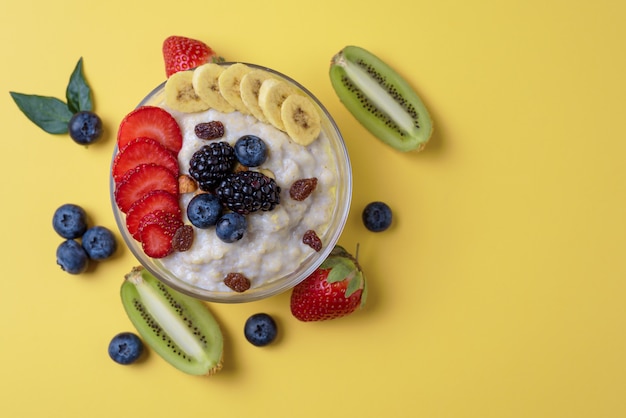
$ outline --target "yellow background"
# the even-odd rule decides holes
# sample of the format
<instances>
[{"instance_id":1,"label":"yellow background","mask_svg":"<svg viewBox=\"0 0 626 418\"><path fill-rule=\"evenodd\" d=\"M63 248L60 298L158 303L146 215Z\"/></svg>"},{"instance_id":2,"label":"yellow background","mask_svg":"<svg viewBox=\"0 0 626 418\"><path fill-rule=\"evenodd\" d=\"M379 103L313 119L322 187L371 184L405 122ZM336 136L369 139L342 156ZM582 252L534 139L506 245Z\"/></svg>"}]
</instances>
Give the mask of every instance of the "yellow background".
<instances>
[{"instance_id":1,"label":"yellow background","mask_svg":"<svg viewBox=\"0 0 626 418\"><path fill-rule=\"evenodd\" d=\"M624 121L626 94L626 5L618 0L575 1L531 0L481 2L392 0L371 4L358 0L300 2L290 1L39 1L3 1L0 16L0 82L2 209L2 284L0 291L0 417L109 417L113 416L316 417L626 417L626 212L626 143ZM131 328L117 295L124 274L136 263L127 249L81 276L69 276L55 265L55 248L61 240L51 228L52 213L64 202L84 205L94 224L115 228L108 195L108 171L118 122L164 77L160 43L173 33L203 40L228 59L259 63L288 74L312 90L334 115L349 148L354 170L353 206L341 243L352 250L360 243L360 258L369 278L370 298L366 309L347 318L324 323L299 323L290 314L288 293L246 305L210 305L223 327L226 340L226 365L222 373L209 379L181 374L152 353L140 364L122 368L107 357L109 338ZM374 139L347 113L332 90L327 74L330 57L348 43L362 46L383 58L417 89L432 113L437 131L425 152L400 154ZM40 131L19 112L8 91L63 97L68 77L80 55L107 131L101 142L87 148L76 145L66 136L53 136ZM241 331L246 317L261 310L275 316L281 336L271 347L257 348L246 342ZM388 202L395 212L394 226L382 234L367 233L359 220L363 206L374 199Z\"/></svg>"}]
</instances>

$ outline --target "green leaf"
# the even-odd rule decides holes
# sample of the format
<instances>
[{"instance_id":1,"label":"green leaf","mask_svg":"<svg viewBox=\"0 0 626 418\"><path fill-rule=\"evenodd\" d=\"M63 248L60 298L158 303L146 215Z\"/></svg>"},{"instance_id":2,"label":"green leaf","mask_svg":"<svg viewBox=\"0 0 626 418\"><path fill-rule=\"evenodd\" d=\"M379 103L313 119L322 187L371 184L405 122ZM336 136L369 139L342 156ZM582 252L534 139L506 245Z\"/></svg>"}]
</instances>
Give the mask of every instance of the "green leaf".
<instances>
[{"instance_id":1,"label":"green leaf","mask_svg":"<svg viewBox=\"0 0 626 418\"><path fill-rule=\"evenodd\" d=\"M330 256L326 259L325 259L321 266L321 268L326 269L330 269L334 268L337 264L340 264L344 262L342 258L338 257Z\"/></svg>"},{"instance_id":2,"label":"green leaf","mask_svg":"<svg viewBox=\"0 0 626 418\"><path fill-rule=\"evenodd\" d=\"M348 265L343 263L339 263L333 267L326 279L328 283L332 283L341 281L345 279L350 275L354 275L354 268Z\"/></svg>"},{"instance_id":3,"label":"green leaf","mask_svg":"<svg viewBox=\"0 0 626 418\"><path fill-rule=\"evenodd\" d=\"M347 290L346 288L345 296L348 297L350 296L359 289L361 288L362 281L363 281L361 276L357 273L348 283Z\"/></svg>"},{"instance_id":4,"label":"green leaf","mask_svg":"<svg viewBox=\"0 0 626 418\"><path fill-rule=\"evenodd\" d=\"M66 90L67 106L72 113L76 113L80 111L91 111L93 108L91 97L91 90L83 75L82 58L81 56L71 76Z\"/></svg>"},{"instance_id":5,"label":"green leaf","mask_svg":"<svg viewBox=\"0 0 626 418\"><path fill-rule=\"evenodd\" d=\"M10 92L13 99L19 108L26 116L30 120L45 131L52 134L62 134L68 132L68 124L73 114L65 103L57 98L45 96L21 94L21 93Z\"/></svg>"}]
</instances>

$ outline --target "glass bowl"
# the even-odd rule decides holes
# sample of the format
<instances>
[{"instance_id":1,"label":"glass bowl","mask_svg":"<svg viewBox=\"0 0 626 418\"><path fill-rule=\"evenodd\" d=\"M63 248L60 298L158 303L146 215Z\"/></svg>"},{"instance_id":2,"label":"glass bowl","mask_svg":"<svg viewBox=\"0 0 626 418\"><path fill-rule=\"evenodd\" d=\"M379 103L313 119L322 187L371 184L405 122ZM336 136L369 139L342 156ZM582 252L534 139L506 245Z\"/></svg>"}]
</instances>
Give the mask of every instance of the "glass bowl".
<instances>
[{"instance_id":1,"label":"glass bowl","mask_svg":"<svg viewBox=\"0 0 626 418\"><path fill-rule=\"evenodd\" d=\"M125 243L141 265L168 286L193 297L210 302L233 303L250 302L276 295L294 287L312 273L324 261L338 241L346 222L350 207L352 192L352 174L349 156L340 131L329 113L317 98L303 86L292 79L274 70L253 64L245 63L249 67L266 71L272 75L287 82L293 87L309 97L320 112L322 134L328 138L330 153L334 156L337 185L334 189L335 201L327 231L321 237L324 246L321 250L306 257L294 271L281 277L275 277L260 285L254 285L245 292L211 290L188 283L175 275L164 266L161 260L148 257L143 251L140 243L132 238L126 227L125 214L120 211L115 202L115 180L110 176L110 194L115 220ZM147 105L162 106L164 102L164 82L151 92L139 103L138 107ZM233 63L221 63L227 67ZM113 154L113 160L117 152L117 147ZM290 186L281 184L282 188Z\"/></svg>"}]
</instances>

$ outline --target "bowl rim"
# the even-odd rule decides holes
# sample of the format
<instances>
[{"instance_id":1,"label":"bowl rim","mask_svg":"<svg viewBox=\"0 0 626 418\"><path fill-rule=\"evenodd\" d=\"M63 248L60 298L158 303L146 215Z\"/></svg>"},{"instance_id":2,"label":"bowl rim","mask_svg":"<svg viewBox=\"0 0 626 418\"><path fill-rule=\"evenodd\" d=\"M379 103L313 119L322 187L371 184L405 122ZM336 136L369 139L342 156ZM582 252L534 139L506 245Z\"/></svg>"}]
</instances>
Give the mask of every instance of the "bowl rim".
<instances>
[{"instance_id":1,"label":"bowl rim","mask_svg":"<svg viewBox=\"0 0 626 418\"><path fill-rule=\"evenodd\" d=\"M332 147L336 151L334 157L337 165L338 189L336 193L337 198L328 232L328 241L321 251L307 256L295 271L273 280L265 286L254 288L242 293L231 291L226 292L214 291L194 286L171 274L172 278L168 277L163 271L159 271L158 266L166 271L165 266L160 266L159 261L148 257L143 252L138 242L133 239L128 233L125 222L125 216L118 208L115 201L115 181L112 176L112 166L118 151L117 143L113 151L109 176L110 201L117 226L125 243L137 261L147 270L163 283L180 292L195 298L209 302L228 303L242 303L256 301L280 294L294 287L315 271L328 256L338 241L346 224L351 205L353 183L351 162L345 142L337 124L327 109L312 92L298 82L276 70L263 66L245 62L240 62L250 67L266 71L286 80L311 98L321 112L324 126L324 121L328 124L327 131L328 140ZM163 92L166 80L148 93L139 103L136 108L150 104L156 95ZM223 66L228 66L239 62L228 62L217 63Z\"/></svg>"}]
</instances>

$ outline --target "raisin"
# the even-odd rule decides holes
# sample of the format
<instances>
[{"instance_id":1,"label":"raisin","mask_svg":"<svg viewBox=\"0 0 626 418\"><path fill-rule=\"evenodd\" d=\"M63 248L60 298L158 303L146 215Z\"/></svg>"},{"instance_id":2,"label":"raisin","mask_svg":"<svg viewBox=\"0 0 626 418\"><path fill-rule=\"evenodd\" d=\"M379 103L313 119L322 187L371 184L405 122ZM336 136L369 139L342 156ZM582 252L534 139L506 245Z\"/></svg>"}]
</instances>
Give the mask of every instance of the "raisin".
<instances>
[{"instance_id":1,"label":"raisin","mask_svg":"<svg viewBox=\"0 0 626 418\"><path fill-rule=\"evenodd\" d=\"M304 233L302 242L307 245L314 249L317 253L318 252L320 251L322 247L322 243L321 239L317 236L316 232L312 230L308 230Z\"/></svg>"},{"instance_id":2,"label":"raisin","mask_svg":"<svg viewBox=\"0 0 626 418\"><path fill-rule=\"evenodd\" d=\"M173 236L172 241L172 248L176 251L184 252L190 249L193 243L194 237L194 231L192 226L188 225L183 225L177 229Z\"/></svg>"},{"instance_id":3,"label":"raisin","mask_svg":"<svg viewBox=\"0 0 626 418\"><path fill-rule=\"evenodd\" d=\"M228 287L237 292L240 293L244 292L250 288L251 284L250 280L247 277L240 273L229 273L224 280L224 282Z\"/></svg>"},{"instance_id":4,"label":"raisin","mask_svg":"<svg viewBox=\"0 0 626 418\"><path fill-rule=\"evenodd\" d=\"M209 121L211 122L200 123L196 125L194 129L196 134L198 138L208 140L215 139L223 137L225 132L223 123L219 121Z\"/></svg>"},{"instance_id":5,"label":"raisin","mask_svg":"<svg viewBox=\"0 0 626 418\"><path fill-rule=\"evenodd\" d=\"M317 187L318 179L314 177L313 178L301 179L295 181L292 185L289 192L292 199L299 201L305 200Z\"/></svg>"}]
</instances>

